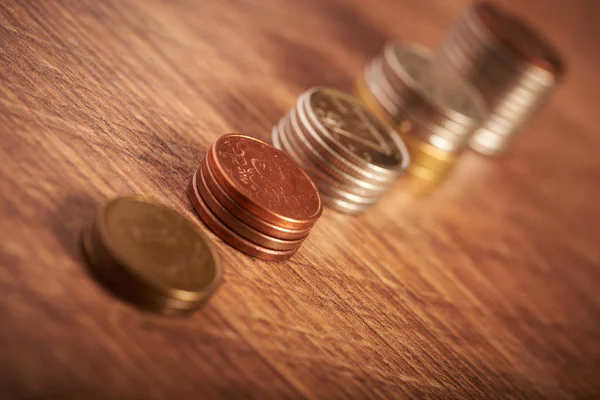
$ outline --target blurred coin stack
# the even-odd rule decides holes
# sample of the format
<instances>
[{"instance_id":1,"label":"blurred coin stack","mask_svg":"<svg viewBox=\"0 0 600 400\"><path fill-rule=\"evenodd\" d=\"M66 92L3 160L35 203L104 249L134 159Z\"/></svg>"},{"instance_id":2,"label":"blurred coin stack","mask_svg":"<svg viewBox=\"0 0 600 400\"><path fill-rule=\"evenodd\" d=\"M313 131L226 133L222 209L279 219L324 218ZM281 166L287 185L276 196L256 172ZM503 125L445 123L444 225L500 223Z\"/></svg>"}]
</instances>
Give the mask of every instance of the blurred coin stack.
<instances>
[{"instance_id":1,"label":"blurred coin stack","mask_svg":"<svg viewBox=\"0 0 600 400\"><path fill-rule=\"evenodd\" d=\"M355 90L356 96L374 112L394 126L407 144L411 157L410 173L428 183L435 183L441 180L450 170L458 156L466 147L472 134L484 116L486 106L478 92L455 73L439 67L434 63L433 54L428 48L412 43L399 43L391 42L386 45L381 55L375 58L365 67L363 75L357 81Z\"/></svg>"},{"instance_id":2,"label":"blurred coin stack","mask_svg":"<svg viewBox=\"0 0 600 400\"><path fill-rule=\"evenodd\" d=\"M169 208L154 201L139 197L124 197L112 200L102 207L90 229L84 231L82 238L85 254L90 262L91 270L101 283L114 294L143 309L167 315L188 315L200 308L217 287L221 277L221 269L219 261L208 240L195 224Z\"/></svg>"},{"instance_id":3,"label":"blurred coin stack","mask_svg":"<svg viewBox=\"0 0 600 400\"><path fill-rule=\"evenodd\" d=\"M239 134L226 134L218 138L209 149L197 172L193 176L189 191L190 200L201 219L214 233L231 246L247 254L266 260L284 260L290 258L297 250L305 239L322 212L322 201L317 189L309 176L302 170L298 164L281 151L257 139Z\"/></svg>"},{"instance_id":4,"label":"blurred coin stack","mask_svg":"<svg viewBox=\"0 0 600 400\"><path fill-rule=\"evenodd\" d=\"M395 181L409 163L409 156L404 144L398 134L349 95L333 89L317 87L309 90L299 97L294 108L278 122L272 132L272 141L275 147L283 150L302 166L315 182L325 203L329 206L346 213L358 213L375 204L380 197Z\"/></svg>"},{"instance_id":5,"label":"blurred coin stack","mask_svg":"<svg viewBox=\"0 0 600 400\"><path fill-rule=\"evenodd\" d=\"M506 150L521 129L561 80L564 73L561 57L553 47L524 21L486 2L478 2L466 9L447 33L436 53L435 59L438 64L453 69L479 90L483 96L489 108L489 113L473 137L470 144L472 148L481 153L489 155L498 154Z\"/></svg>"}]
</instances>

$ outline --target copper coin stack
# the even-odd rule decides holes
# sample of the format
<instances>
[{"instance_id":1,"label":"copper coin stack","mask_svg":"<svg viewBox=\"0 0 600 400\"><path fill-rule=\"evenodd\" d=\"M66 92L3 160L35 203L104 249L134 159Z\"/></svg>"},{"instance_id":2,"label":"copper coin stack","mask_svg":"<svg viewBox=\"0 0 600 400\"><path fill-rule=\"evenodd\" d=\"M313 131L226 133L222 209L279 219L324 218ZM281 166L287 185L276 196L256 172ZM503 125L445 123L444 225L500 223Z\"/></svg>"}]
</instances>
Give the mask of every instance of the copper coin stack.
<instances>
[{"instance_id":1,"label":"copper coin stack","mask_svg":"<svg viewBox=\"0 0 600 400\"><path fill-rule=\"evenodd\" d=\"M142 309L166 315L189 315L201 307L218 286L221 276L221 267L215 251L207 238L197 225L171 209L154 201L140 197L122 197L110 201L99 211L91 228L83 232L82 239L85 253L90 263L91 270L96 278L112 293Z\"/></svg>"},{"instance_id":2,"label":"copper coin stack","mask_svg":"<svg viewBox=\"0 0 600 400\"><path fill-rule=\"evenodd\" d=\"M356 95L371 109L395 127L407 144L411 155L412 162L409 171L420 178L434 182L441 180L449 171L460 153L467 147L469 139L484 116L485 104L478 92L458 75L435 64L432 51L418 44L409 43L390 42L385 47L382 54L371 61L364 69L364 75L357 80Z\"/></svg>"},{"instance_id":3,"label":"copper coin stack","mask_svg":"<svg viewBox=\"0 0 600 400\"><path fill-rule=\"evenodd\" d=\"M389 189L409 163L409 155L403 142L397 133L365 108L352 96L333 89L320 87L310 89L299 97L294 108L278 122L272 132L272 141L275 147L283 150L299 163L314 180L320 191L324 202L337 210L348 213L357 213L365 210L376 202L385 191Z\"/></svg>"},{"instance_id":4,"label":"copper coin stack","mask_svg":"<svg viewBox=\"0 0 600 400\"><path fill-rule=\"evenodd\" d=\"M474 4L465 10L447 33L435 57L438 64L455 70L480 91L489 106L489 113L471 140L471 147L482 154L493 155L505 152L524 125L549 96L564 75L563 61L557 51L526 22L515 16L510 14L487 2L481 2Z\"/></svg>"},{"instance_id":5,"label":"copper coin stack","mask_svg":"<svg viewBox=\"0 0 600 400\"><path fill-rule=\"evenodd\" d=\"M255 138L239 134L227 134L221 136L212 144L198 170L194 175L189 190L189 196L196 211L205 224L224 241L233 247L247 254L266 260L284 260L290 258L299 248L322 213L322 202L318 191L312 180L295 161L279 150Z\"/></svg>"}]
</instances>

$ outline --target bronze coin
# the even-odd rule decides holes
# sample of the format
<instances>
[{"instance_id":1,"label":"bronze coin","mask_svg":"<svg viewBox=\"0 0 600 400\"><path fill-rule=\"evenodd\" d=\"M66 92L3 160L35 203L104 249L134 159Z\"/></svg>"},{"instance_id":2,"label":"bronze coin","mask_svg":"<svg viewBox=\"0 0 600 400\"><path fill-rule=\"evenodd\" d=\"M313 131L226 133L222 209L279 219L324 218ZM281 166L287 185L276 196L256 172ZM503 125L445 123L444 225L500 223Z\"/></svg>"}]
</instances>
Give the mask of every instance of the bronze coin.
<instances>
[{"instance_id":1,"label":"bronze coin","mask_svg":"<svg viewBox=\"0 0 600 400\"><path fill-rule=\"evenodd\" d=\"M129 277L132 285L144 291L187 302L199 302L204 300L216 289L221 277L220 263L209 241L196 225L173 210L163 205L141 197L125 197L115 199L109 202L100 210L94 224L95 242L102 245L94 247L104 249L103 253L110 256L112 266L117 266L122 275Z\"/></svg>"},{"instance_id":2,"label":"bronze coin","mask_svg":"<svg viewBox=\"0 0 600 400\"><path fill-rule=\"evenodd\" d=\"M204 223L219 237L226 243L235 248L247 254L264 260L273 261L289 259L298 249L287 250L283 251L279 250L271 250L253 243L244 238L233 231L224 224L212 213L199 194L196 179L192 179L188 192L189 198L197 213Z\"/></svg>"},{"instance_id":3,"label":"bronze coin","mask_svg":"<svg viewBox=\"0 0 600 400\"><path fill-rule=\"evenodd\" d=\"M252 137L239 134L226 134L218 138L211 147L206 157L216 180L224 190L232 199L257 217L277 225L291 229L302 229L312 227L322 212L322 202L318 191L311 179L288 155L270 145Z\"/></svg>"},{"instance_id":4,"label":"bronze coin","mask_svg":"<svg viewBox=\"0 0 600 400\"><path fill-rule=\"evenodd\" d=\"M294 240L282 240L264 234L254 229L237 218L225 209L212 194L208 188L201 168L195 174L193 178L197 185L197 189L200 196L213 214L218 218L233 231L252 242L270 249L277 250L286 250L297 249L307 236Z\"/></svg>"},{"instance_id":5,"label":"bronze coin","mask_svg":"<svg viewBox=\"0 0 600 400\"><path fill-rule=\"evenodd\" d=\"M201 164L200 168L208 189L211 193L224 208L237 218L256 230L262 233L272 237L284 240L296 240L305 237L310 231L312 227L310 227L298 230L285 228L272 224L257 217L249 212L231 198L223 189L216 180L208 163L205 159ZM195 183L199 186L203 183L197 182ZM196 179L200 179L198 175Z\"/></svg>"},{"instance_id":6,"label":"bronze coin","mask_svg":"<svg viewBox=\"0 0 600 400\"><path fill-rule=\"evenodd\" d=\"M85 256L89 262L90 270L94 276L109 292L123 300L143 310L168 315L189 315L202 306L205 302L190 302L164 296L142 285L131 275L107 252L98 236L97 227L94 225L82 232L82 244Z\"/></svg>"},{"instance_id":7,"label":"bronze coin","mask_svg":"<svg viewBox=\"0 0 600 400\"><path fill-rule=\"evenodd\" d=\"M559 78L564 75L564 64L561 57L555 49L550 45L548 41L530 27L528 23L513 15L506 13L491 3L487 2L481 2L474 6L475 13L496 38L509 49L530 63L546 71Z\"/></svg>"}]
</instances>

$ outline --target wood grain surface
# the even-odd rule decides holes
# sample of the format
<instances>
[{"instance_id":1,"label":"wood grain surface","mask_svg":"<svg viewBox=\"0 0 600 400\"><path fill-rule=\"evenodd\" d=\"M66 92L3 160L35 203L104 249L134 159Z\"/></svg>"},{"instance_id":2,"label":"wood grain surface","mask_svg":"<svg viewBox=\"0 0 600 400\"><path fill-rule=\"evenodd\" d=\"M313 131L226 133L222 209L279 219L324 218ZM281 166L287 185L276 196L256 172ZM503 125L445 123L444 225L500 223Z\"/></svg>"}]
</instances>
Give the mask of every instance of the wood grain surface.
<instances>
[{"instance_id":1,"label":"wood grain surface","mask_svg":"<svg viewBox=\"0 0 600 400\"><path fill-rule=\"evenodd\" d=\"M426 0L200 1L1 1L0 16L0 399L48 399L369 398L600 399L600 104L600 1L514 0L503 4L525 15L558 46L569 62L568 78L508 156L495 160L468 153L445 185L425 197L412 196L408 179L402 179L377 207L355 218L327 210L297 255L287 262L260 262L231 249L213 235L225 269L224 282L210 303L191 319L174 319L144 314L113 298L89 276L79 246L79 232L89 224L100 204L117 195L140 194L158 199L197 221L186 195L186 186L210 143L224 132L241 131L268 140L271 127L303 91L316 84L350 90L363 65L393 36L434 46L467 1Z\"/></svg>"}]
</instances>

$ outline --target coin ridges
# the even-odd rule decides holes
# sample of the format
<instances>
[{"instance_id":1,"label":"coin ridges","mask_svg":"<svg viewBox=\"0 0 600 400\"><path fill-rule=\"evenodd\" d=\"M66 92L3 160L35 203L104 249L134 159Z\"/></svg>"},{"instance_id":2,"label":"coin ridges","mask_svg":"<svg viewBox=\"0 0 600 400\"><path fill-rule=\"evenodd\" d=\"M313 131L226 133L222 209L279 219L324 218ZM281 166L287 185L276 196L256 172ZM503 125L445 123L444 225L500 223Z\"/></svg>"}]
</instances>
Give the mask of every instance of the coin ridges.
<instances>
[{"instance_id":1,"label":"coin ridges","mask_svg":"<svg viewBox=\"0 0 600 400\"><path fill-rule=\"evenodd\" d=\"M266 248L251 242L238 234L228 227L214 215L205 203L198 192L195 176L192 180L188 190L189 197L197 213L205 224L219 237L224 241L233 247L249 255L262 259L270 261L286 260L292 256L297 250L297 248L289 250L274 250Z\"/></svg>"},{"instance_id":2,"label":"coin ridges","mask_svg":"<svg viewBox=\"0 0 600 400\"><path fill-rule=\"evenodd\" d=\"M565 72L564 61L556 49L528 22L522 18L488 2L478 2L465 9L445 36L435 55L437 62L456 72L473 85L482 94L489 106L489 111L470 141L470 146L478 152L488 155L496 155L507 151L514 140L563 79Z\"/></svg>"},{"instance_id":3,"label":"coin ridges","mask_svg":"<svg viewBox=\"0 0 600 400\"><path fill-rule=\"evenodd\" d=\"M224 208L213 195L208 188L203 173L203 167L196 172L195 180L198 193L211 212L232 230L249 241L273 250L289 250L298 248L306 236L300 238L295 240L284 240L272 237L262 233L254 229L240 220Z\"/></svg>"}]
</instances>

